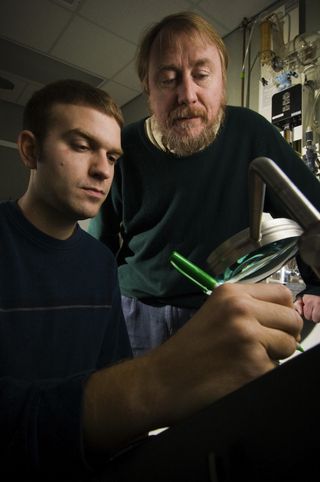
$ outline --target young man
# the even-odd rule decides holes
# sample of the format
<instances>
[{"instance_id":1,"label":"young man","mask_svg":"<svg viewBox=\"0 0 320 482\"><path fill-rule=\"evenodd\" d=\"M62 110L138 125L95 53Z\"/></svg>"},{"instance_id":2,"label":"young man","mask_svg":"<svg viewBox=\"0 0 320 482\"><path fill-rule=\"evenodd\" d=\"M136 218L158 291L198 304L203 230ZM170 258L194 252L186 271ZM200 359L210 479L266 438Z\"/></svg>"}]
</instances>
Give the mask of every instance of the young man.
<instances>
[{"instance_id":1,"label":"young man","mask_svg":"<svg viewBox=\"0 0 320 482\"><path fill-rule=\"evenodd\" d=\"M82 409L81 393L84 381L91 372L121 359L131 357L131 350L121 310L115 263L112 254L77 226L77 220L94 216L109 192L113 177L114 165L121 153L120 134L122 114L108 94L77 81L62 81L48 86L36 93L27 105L24 113L23 130L19 135L18 144L22 161L31 170L27 192L16 202L0 203L0 321L1 339L0 343L1 401L2 456L25 467L43 467L50 462L51 452L60 454L60 468L65 456L70 464L74 464L82 449L79 425ZM69 447L71 442L73 446L71 453Z\"/></svg>"},{"instance_id":2,"label":"young man","mask_svg":"<svg viewBox=\"0 0 320 482\"><path fill-rule=\"evenodd\" d=\"M293 308L290 292L285 287L259 286L221 286L178 334L146 356L133 359L122 312L115 260L109 249L86 233L77 225L77 220L95 216L110 190L115 163L121 154L120 133L122 118L119 109L105 92L78 81L67 80L50 84L34 94L25 108L23 131L19 135L18 145L22 161L30 170L30 180L26 193L16 202L0 203L0 378L1 471L6 474L19 472L27 480L49 480L58 476L65 480L87 479L118 450L153 429L173 424L272 369L278 361L294 352L303 321Z\"/></svg>"},{"instance_id":3,"label":"young man","mask_svg":"<svg viewBox=\"0 0 320 482\"><path fill-rule=\"evenodd\" d=\"M134 354L138 355L161 343L186 322L204 301L203 292L170 267L169 258L174 249L203 269L208 270L206 261L211 252L223 242L249 226L248 177L249 163L256 157L267 156L276 162L311 201L320 210L320 183L273 126L257 113L243 108L226 106L226 73L228 58L224 43L208 22L193 12L172 14L158 22L145 33L138 50L137 61L138 74L148 98L152 116L125 127L122 137L123 156L118 164L112 191L112 206L109 198L98 217L89 227L89 231L118 253L119 277L123 309ZM316 322L320 320L320 282L312 272L304 278L308 288L296 306L300 313ZM267 192L264 210L275 217L289 217L275 197ZM122 238L121 248L118 243L120 231Z\"/></svg>"}]
</instances>

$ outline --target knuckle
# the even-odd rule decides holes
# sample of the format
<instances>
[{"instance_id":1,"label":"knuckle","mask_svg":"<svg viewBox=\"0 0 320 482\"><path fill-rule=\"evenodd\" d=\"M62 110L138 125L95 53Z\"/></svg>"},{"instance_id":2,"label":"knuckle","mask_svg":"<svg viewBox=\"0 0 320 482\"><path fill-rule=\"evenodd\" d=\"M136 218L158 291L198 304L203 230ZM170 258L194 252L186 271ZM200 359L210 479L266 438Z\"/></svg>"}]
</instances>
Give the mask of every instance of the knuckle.
<instances>
[{"instance_id":1,"label":"knuckle","mask_svg":"<svg viewBox=\"0 0 320 482\"><path fill-rule=\"evenodd\" d=\"M243 294L240 297L237 288L231 284L226 284L220 287L224 290L219 294L223 294L222 300L224 312L224 327L228 326L229 335L234 343L241 343L241 345L254 342L256 338L256 318L254 314L254 309L251 298Z\"/></svg>"},{"instance_id":2,"label":"knuckle","mask_svg":"<svg viewBox=\"0 0 320 482\"><path fill-rule=\"evenodd\" d=\"M228 309L230 314L237 317L251 317L252 315L252 307L250 298L246 297L231 296L228 298L227 309Z\"/></svg>"},{"instance_id":3,"label":"knuckle","mask_svg":"<svg viewBox=\"0 0 320 482\"><path fill-rule=\"evenodd\" d=\"M279 353L277 357L278 359L282 359L283 360L293 355L296 350L297 345L297 341L293 336L287 335L283 339L281 343L281 347L279 349Z\"/></svg>"}]
</instances>

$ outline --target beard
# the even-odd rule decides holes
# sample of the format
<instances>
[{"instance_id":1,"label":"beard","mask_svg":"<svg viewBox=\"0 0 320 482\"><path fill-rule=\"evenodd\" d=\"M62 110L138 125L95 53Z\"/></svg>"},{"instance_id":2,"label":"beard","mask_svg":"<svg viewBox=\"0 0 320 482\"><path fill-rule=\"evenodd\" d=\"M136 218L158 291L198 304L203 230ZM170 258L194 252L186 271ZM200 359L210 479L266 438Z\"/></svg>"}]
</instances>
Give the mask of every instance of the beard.
<instances>
[{"instance_id":1,"label":"beard","mask_svg":"<svg viewBox=\"0 0 320 482\"><path fill-rule=\"evenodd\" d=\"M187 106L179 107L170 113L167 119L160 121L156 118L156 123L161 135L161 140L166 149L172 152L179 157L189 156L205 148L214 141L218 133L220 127L223 121L225 110L225 102L222 102L218 112L214 120L210 122L208 119L206 111L201 109L196 109ZM203 126L202 130L198 135L194 135L191 128L187 124L183 127L183 121L179 120L182 124L183 129L183 133L175 131L175 123L177 119L196 117L201 119Z\"/></svg>"}]
</instances>

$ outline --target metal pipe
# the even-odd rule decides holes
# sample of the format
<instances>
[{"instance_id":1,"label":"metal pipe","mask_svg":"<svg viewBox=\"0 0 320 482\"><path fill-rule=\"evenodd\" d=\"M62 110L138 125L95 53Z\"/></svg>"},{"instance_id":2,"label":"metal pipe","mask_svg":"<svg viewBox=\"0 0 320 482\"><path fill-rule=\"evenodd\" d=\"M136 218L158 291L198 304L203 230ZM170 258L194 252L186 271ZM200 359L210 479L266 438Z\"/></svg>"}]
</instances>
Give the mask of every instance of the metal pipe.
<instances>
[{"instance_id":1,"label":"metal pipe","mask_svg":"<svg viewBox=\"0 0 320 482\"><path fill-rule=\"evenodd\" d=\"M258 157L252 161L249 168L250 208L250 235L254 241L259 240L261 235L261 224L266 184L276 194L291 218L297 222L305 230L299 241L299 250L302 258L315 272L320 278L320 213L279 167L275 162L266 157Z\"/></svg>"}]
</instances>

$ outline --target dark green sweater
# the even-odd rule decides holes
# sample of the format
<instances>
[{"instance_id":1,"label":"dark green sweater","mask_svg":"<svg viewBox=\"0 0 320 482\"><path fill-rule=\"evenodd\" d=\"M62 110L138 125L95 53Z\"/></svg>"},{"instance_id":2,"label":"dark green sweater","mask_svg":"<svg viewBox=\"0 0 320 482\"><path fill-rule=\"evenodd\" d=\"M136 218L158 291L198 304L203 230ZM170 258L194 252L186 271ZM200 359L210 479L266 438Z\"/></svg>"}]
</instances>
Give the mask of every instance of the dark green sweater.
<instances>
[{"instance_id":1,"label":"dark green sweater","mask_svg":"<svg viewBox=\"0 0 320 482\"><path fill-rule=\"evenodd\" d=\"M180 158L157 149L147 138L144 131L144 119L124 128L122 140L124 155L118 164L112 191L113 207L109 198L100 214L104 226L99 238L116 252L120 222L122 231L123 243L118 255L120 285L122 294L155 303L191 307L197 307L204 301L202 292L176 272L169 263L169 255L174 249L202 268L207 269L206 260L209 254L226 239L249 226L248 183L248 164L258 156L267 156L276 162L315 205L320 209L320 183L274 127L262 116L248 109L236 107L227 107L225 122L217 138L209 147L191 156ZM267 193L264 211L270 212L274 217L288 217L273 194ZM312 283L311 289L317 289L318 280L306 280Z\"/></svg>"}]
</instances>

